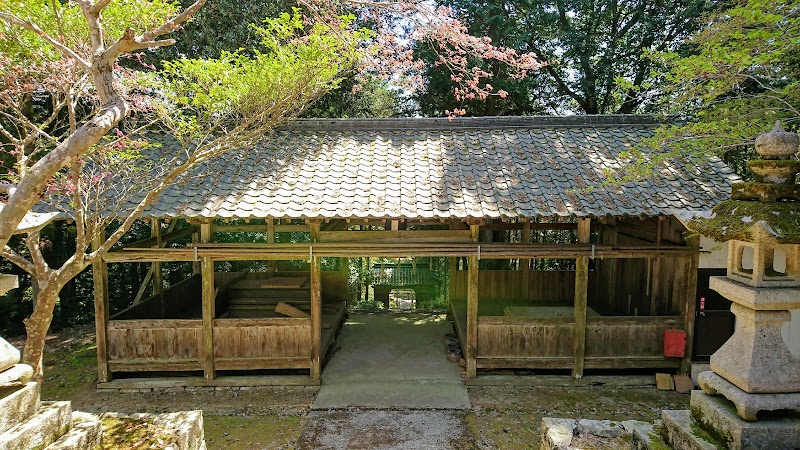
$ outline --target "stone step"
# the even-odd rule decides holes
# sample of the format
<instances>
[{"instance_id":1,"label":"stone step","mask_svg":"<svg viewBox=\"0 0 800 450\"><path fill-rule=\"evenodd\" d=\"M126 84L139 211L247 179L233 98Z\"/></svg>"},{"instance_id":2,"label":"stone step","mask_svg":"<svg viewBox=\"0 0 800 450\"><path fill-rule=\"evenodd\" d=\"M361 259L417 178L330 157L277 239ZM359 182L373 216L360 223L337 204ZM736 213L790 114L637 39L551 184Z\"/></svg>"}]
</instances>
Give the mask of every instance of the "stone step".
<instances>
[{"instance_id":1,"label":"stone step","mask_svg":"<svg viewBox=\"0 0 800 450\"><path fill-rule=\"evenodd\" d=\"M698 425L693 422L690 410L663 410L662 415L664 437L668 447L677 450L716 450L720 448L726 448L726 446L711 442L712 438L702 431Z\"/></svg>"},{"instance_id":2,"label":"stone step","mask_svg":"<svg viewBox=\"0 0 800 450\"><path fill-rule=\"evenodd\" d=\"M10 392L4 392L6 389L0 389L0 435L32 417L39 407L40 397L40 388L38 382L28 382L24 387L9 389Z\"/></svg>"},{"instance_id":3,"label":"stone step","mask_svg":"<svg viewBox=\"0 0 800 450\"><path fill-rule=\"evenodd\" d=\"M648 424L649 426L634 427L631 431L632 439L632 444L631 448L634 450L661 450L669 448L664 441L660 434L663 425L661 420L657 420L655 424Z\"/></svg>"},{"instance_id":4,"label":"stone step","mask_svg":"<svg viewBox=\"0 0 800 450\"><path fill-rule=\"evenodd\" d=\"M0 449L9 450L27 450L44 448L55 441L69 430L71 426L71 403L67 401L59 402L42 402L40 407L34 416L12 428L0 435Z\"/></svg>"},{"instance_id":5,"label":"stone step","mask_svg":"<svg viewBox=\"0 0 800 450\"><path fill-rule=\"evenodd\" d=\"M92 414L81 412L72 412L72 427L69 431L43 450L91 450L101 444L102 432L102 424L98 416Z\"/></svg>"},{"instance_id":6,"label":"stone step","mask_svg":"<svg viewBox=\"0 0 800 450\"><path fill-rule=\"evenodd\" d=\"M33 369L30 365L24 364L17 364L0 373L0 386L23 385L31 380L33 375Z\"/></svg>"}]
</instances>

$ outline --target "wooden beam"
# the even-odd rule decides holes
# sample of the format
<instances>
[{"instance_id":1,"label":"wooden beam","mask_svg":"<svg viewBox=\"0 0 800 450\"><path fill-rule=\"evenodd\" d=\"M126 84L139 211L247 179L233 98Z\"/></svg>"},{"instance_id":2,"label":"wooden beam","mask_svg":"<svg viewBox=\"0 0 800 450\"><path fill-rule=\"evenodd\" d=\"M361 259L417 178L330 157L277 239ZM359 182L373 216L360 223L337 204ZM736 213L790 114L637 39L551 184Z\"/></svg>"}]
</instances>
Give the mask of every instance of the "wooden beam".
<instances>
[{"instance_id":1,"label":"wooden beam","mask_svg":"<svg viewBox=\"0 0 800 450\"><path fill-rule=\"evenodd\" d=\"M195 275L200 274L201 270L200 262L198 261L193 261L192 267L192 271L193 275ZM192 234L192 244L195 245L199 243L200 239L199 233L197 232L196 232Z\"/></svg>"},{"instance_id":2,"label":"wooden beam","mask_svg":"<svg viewBox=\"0 0 800 450\"><path fill-rule=\"evenodd\" d=\"M313 247L314 254L323 257L382 257L391 258L417 256L422 257L467 257L477 253L477 243L464 242L452 243L369 243L357 242L343 243L305 243L247 244L225 243L197 244L197 257L209 256L218 261L259 260L308 260L309 246ZM538 258L555 258L572 259L582 256L590 256L594 253L595 258L631 258L638 259L657 256L672 258L685 257L693 252L686 246L657 247L653 246L595 246L593 253L591 245L557 244L535 244L529 245L494 243L486 242L481 244L481 259ZM190 246L186 248L149 249L131 249L109 252L103 255L105 262L194 261L195 249Z\"/></svg>"},{"instance_id":3,"label":"wooden beam","mask_svg":"<svg viewBox=\"0 0 800 450\"><path fill-rule=\"evenodd\" d=\"M131 305L132 306L136 306L144 299L144 295L148 288L150 284L151 279L153 275L154 267L152 264L146 275Z\"/></svg>"},{"instance_id":4,"label":"wooden beam","mask_svg":"<svg viewBox=\"0 0 800 450\"><path fill-rule=\"evenodd\" d=\"M314 256L311 262L311 284L310 288L311 298L311 368L310 373L312 380L319 380L321 376L321 324L322 320L321 279L321 258Z\"/></svg>"},{"instance_id":5,"label":"wooden beam","mask_svg":"<svg viewBox=\"0 0 800 450\"><path fill-rule=\"evenodd\" d=\"M173 219L173 221L170 225L170 230L166 233L161 235L161 244L166 243L191 234L197 233L198 229L197 226L192 225L178 230L174 230L175 224L177 223L177 219ZM124 245L123 248L146 248L156 246L158 243L158 239L155 235L151 234L151 237ZM151 219L155 221L159 219Z\"/></svg>"},{"instance_id":6,"label":"wooden beam","mask_svg":"<svg viewBox=\"0 0 800 450\"><path fill-rule=\"evenodd\" d=\"M684 296L683 302L684 306L683 316L685 327L687 333L685 355L681 363L681 373L685 375L690 375L691 371L696 311L696 298L698 271L699 267L700 239L698 235L687 240L690 246L694 250L693 254L687 257L688 261L688 265L686 280L685 289L681 290Z\"/></svg>"},{"instance_id":7,"label":"wooden beam","mask_svg":"<svg viewBox=\"0 0 800 450\"><path fill-rule=\"evenodd\" d=\"M260 224L239 224L235 225L231 224L213 224L213 233L227 233L250 232L265 232L265 226ZM281 224L273 225L274 232L309 232L309 226L302 224ZM268 225L271 219L267 219Z\"/></svg>"},{"instance_id":8,"label":"wooden beam","mask_svg":"<svg viewBox=\"0 0 800 450\"><path fill-rule=\"evenodd\" d=\"M585 352L586 340L586 328L588 285L588 266L589 258L585 256L579 256L576 260L575 289L574 306L575 315L574 336L574 361L572 375L574 378L579 379L583 376ZM589 243L590 239L590 229L591 219L579 219L577 233L578 243L583 244Z\"/></svg>"},{"instance_id":9,"label":"wooden beam","mask_svg":"<svg viewBox=\"0 0 800 450\"><path fill-rule=\"evenodd\" d=\"M477 254L468 257L468 275L467 298L467 342L465 358L466 360L466 379L472 379L477 376L477 364L478 320L478 292L479 262ZM470 225L470 230L471 238L474 242L478 242L479 232L479 225Z\"/></svg>"},{"instance_id":10,"label":"wooden beam","mask_svg":"<svg viewBox=\"0 0 800 450\"><path fill-rule=\"evenodd\" d=\"M371 242L375 243L430 242L440 243L449 242L469 242L470 238L469 231L465 230L385 230L383 231L323 231L319 233L319 242Z\"/></svg>"},{"instance_id":11,"label":"wooden beam","mask_svg":"<svg viewBox=\"0 0 800 450\"><path fill-rule=\"evenodd\" d=\"M108 275L107 264L103 259L98 257L92 264L94 292L95 320L96 330L96 342L98 373L98 382L104 383L111 381L111 374L108 364L108 355L107 346L108 336L107 331L109 316L109 302ZM100 230L92 240L93 248L97 249L104 243L106 238L104 230Z\"/></svg>"}]
</instances>

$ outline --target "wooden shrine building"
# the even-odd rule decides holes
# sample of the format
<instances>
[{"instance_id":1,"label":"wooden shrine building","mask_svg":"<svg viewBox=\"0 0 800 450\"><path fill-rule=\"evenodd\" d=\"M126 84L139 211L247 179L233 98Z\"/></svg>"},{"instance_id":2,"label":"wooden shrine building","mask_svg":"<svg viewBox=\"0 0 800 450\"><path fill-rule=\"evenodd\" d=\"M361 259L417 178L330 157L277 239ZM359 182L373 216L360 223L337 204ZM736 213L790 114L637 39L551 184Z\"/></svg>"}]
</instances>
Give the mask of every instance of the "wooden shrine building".
<instances>
[{"instance_id":1,"label":"wooden shrine building","mask_svg":"<svg viewBox=\"0 0 800 450\"><path fill-rule=\"evenodd\" d=\"M360 257L449 258L449 309L465 354L467 377L475 377L480 368L570 369L579 378L585 369L620 368L688 368L690 364L698 257L697 239L687 237L675 211L706 210L726 198L736 178L732 170L713 157L703 167L690 167L684 161L658 166L653 176L621 185L604 185L607 176L628 163L621 155L652 135L657 124L647 116L629 116L344 120L312 119L295 121L253 147L226 154L170 188L143 218L152 221L153 236L109 253L94 266L99 376L101 384L117 373L202 371L209 380L222 371L304 369L315 382L345 314L348 275L344 270L322 271L322 261ZM106 264L152 262L153 295L109 318ZM161 264L174 261L193 262L196 274L163 290ZM664 331L674 329L687 332L686 346L677 354L664 354ZM239 261L264 261L268 268L262 272L240 273L217 270L222 263ZM261 233L264 242L223 243L219 233ZM280 270L280 261L301 261L293 270ZM289 316L274 312L280 302L292 306ZM176 239L193 236L190 244L175 245Z\"/></svg>"}]
</instances>

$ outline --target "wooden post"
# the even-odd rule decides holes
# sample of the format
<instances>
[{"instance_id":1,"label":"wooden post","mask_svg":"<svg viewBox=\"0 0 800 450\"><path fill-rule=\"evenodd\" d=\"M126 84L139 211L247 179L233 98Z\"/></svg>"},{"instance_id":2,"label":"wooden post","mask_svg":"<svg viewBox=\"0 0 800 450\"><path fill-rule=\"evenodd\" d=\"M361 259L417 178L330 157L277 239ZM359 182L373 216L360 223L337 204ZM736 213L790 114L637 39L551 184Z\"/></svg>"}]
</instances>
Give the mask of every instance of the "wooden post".
<instances>
[{"instance_id":1,"label":"wooden post","mask_svg":"<svg viewBox=\"0 0 800 450\"><path fill-rule=\"evenodd\" d=\"M267 242L271 244L275 242L275 231L274 220L270 218L266 219L267 227ZM267 272L270 274L274 274L276 270L275 261L271 260L268 263L268 267Z\"/></svg>"},{"instance_id":2,"label":"wooden post","mask_svg":"<svg viewBox=\"0 0 800 450\"><path fill-rule=\"evenodd\" d=\"M159 297L159 299L161 318L165 318L165 308L163 295L163 283L162 262L152 262L152 294ZM157 218L151 218L151 237L156 237L156 244L154 247L159 248L163 247L161 227L161 220Z\"/></svg>"},{"instance_id":3,"label":"wooden post","mask_svg":"<svg viewBox=\"0 0 800 450\"><path fill-rule=\"evenodd\" d=\"M310 374L313 381L319 380L321 376L321 321L322 310L321 287L321 261L319 257L312 256L310 272L311 294L311 366ZM321 225L321 221L317 220L309 220L311 243L318 242Z\"/></svg>"},{"instance_id":4,"label":"wooden post","mask_svg":"<svg viewBox=\"0 0 800 450\"><path fill-rule=\"evenodd\" d=\"M658 314L657 302L659 298L659 294L661 290L661 277L662 257L657 256L652 265L652 269L650 293L651 297L650 306L650 316L657 316ZM657 247L661 245L662 235L662 227L665 217L659 216L657 220L656 243Z\"/></svg>"},{"instance_id":5,"label":"wooden post","mask_svg":"<svg viewBox=\"0 0 800 450\"><path fill-rule=\"evenodd\" d=\"M618 304L616 296L616 278L617 258L609 258L601 261L601 272L604 282L603 290L606 294L610 308L618 312L621 307ZM616 220L612 217L605 217L602 223L601 243L605 245L617 246L617 237ZM626 309L625 314L629 314Z\"/></svg>"},{"instance_id":6,"label":"wooden post","mask_svg":"<svg viewBox=\"0 0 800 450\"><path fill-rule=\"evenodd\" d=\"M455 279L457 272L457 263L456 257L449 257L449 272L448 295L448 302L453 302L455 298L455 289L456 285L455 283Z\"/></svg>"},{"instance_id":7,"label":"wooden post","mask_svg":"<svg viewBox=\"0 0 800 450\"><path fill-rule=\"evenodd\" d=\"M311 264L311 346L311 370L310 372L312 380L319 380L321 376L321 317L322 313L321 288L321 266L319 257L313 256Z\"/></svg>"},{"instance_id":8,"label":"wooden post","mask_svg":"<svg viewBox=\"0 0 800 450\"><path fill-rule=\"evenodd\" d=\"M688 258L686 282L684 293L684 320L686 332L686 352L681 365L681 374L690 375L691 371L693 347L693 341L696 313L696 301L697 281L699 265L700 243L700 238L698 236L687 239L688 245L692 248L693 252Z\"/></svg>"},{"instance_id":9,"label":"wooden post","mask_svg":"<svg viewBox=\"0 0 800 450\"><path fill-rule=\"evenodd\" d=\"M346 304L345 307L349 307L351 298L350 300L349 293L350 293L349 278L350 273L349 269L350 259L346 257L342 257L344 258L340 258L341 264L341 268L342 276L344 280L344 290L345 288L344 296Z\"/></svg>"},{"instance_id":10,"label":"wooden post","mask_svg":"<svg viewBox=\"0 0 800 450\"><path fill-rule=\"evenodd\" d=\"M479 271L478 267L479 261L477 255L468 257L468 276L467 299L467 335L466 342L467 346L466 350L466 378L471 379L476 378L477 372L477 355L478 323L478 294L479 282L478 284ZM474 242L478 242L479 229L479 225L470 225L471 237Z\"/></svg>"},{"instance_id":11,"label":"wooden post","mask_svg":"<svg viewBox=\"0 0 800 450\"><path fill-rule=\"evenodd\" d=\"M523 291L527 300L530 298L530 259L524 258L520 260L520 268L522 271L522 275ZM523 224L522 239L522 244L530 244L531 240L530 220L526 220Z\"/></svg>"},{"instance_id":12,"label":"wooden post","mask_svg":"<svg viewBox=\"0 0 800 450\"><path fill-rule=\"evenodd\" d=\"M455 280L457 269L457 261L456 257L449 257L448 288L447 299L449 303L455 301L455 286L456 288ZM453 222L450 222L449 229L451 230L455 229Z\"/></svg>"},{"instance_id":13,"label":"wooden post","mask_svg":"<svg viewBox=\"0 0 800 450\"><path fill-rule=\"evenodd\" d=\"M215 378L214 355L213 325L215 314L214 261L209 257L203 257L201 260L202 294L203 344L203 366L205 378L210 380ZM200 239L202 243L207 243L211 242L212 236L211 222L205 222L200 225Z\"/></svg>"},{"instance_id":14,"label":"wooden post","mask_svg":"<svg viewBox=\"0 0 800 450\"><path fill-rule=\"evenodd\" d=\"M584 364L586 337L586 323L587 307L588 285L588 264L589 258L585 256L576 257L574 312L575 319L574 330L574 363L572 372L572 376L577 379L582 378L584 368ZM577 233L578 243L586 244L590 242L590 229L591 219L578 219L578 226Z\"/></svg>"},{"instance_id":15,"label":"wooden post","mask_svg":"<svg viewBox=\"0 0 800 450\"><path fill-rule=\"evenodd\" d=\"M109 314L109 300L107 263L100 257L96 258L92 265L93 273L96 337L97 358L98 370L98 382L103 383L111 381L111 373L108 368L107 335L107 330ZM97 249L104 243L106 238L104 230L99 230L93 240L93 248Z\"/></svg>"},{"instance_id":16,"label":"wooden post","mask_svg":"<svg viewBox=\"0 0 800 450\"><path fill-rule=\"evenodd\" d=\"M201 270L200 263L199 261L195 261L192 265L192 271L193 275L195 275L199 274ZM192 236L192 244L198 244L200 240L199 238L199 234L197 233L193 233Z\"/></svg>"}]
</instances>

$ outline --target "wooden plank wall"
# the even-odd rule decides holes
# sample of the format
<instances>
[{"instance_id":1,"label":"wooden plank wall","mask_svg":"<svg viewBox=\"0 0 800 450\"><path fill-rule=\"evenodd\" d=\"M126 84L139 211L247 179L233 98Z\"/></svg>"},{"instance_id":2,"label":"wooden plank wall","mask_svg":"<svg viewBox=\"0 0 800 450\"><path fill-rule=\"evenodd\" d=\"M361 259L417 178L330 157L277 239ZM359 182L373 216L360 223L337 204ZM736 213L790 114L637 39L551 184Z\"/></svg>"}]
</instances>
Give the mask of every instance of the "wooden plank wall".
<instances>
[{"instance_id":1,"label":"wooden plank wall","mask_svg":"<svg viewBox=\"0 0 800 450\"><path fill-rule=\"evenodd\" d=\"M220 370L247 369L296 368L306 368L310 367L311 329L310 319L284 318L254 319L233 319L225 318L214 320L214 349L215 367Z\"/></svg>"},{"instance_id":2,"label":"wooden plank wall","mask_svg":"<svg viewBox=\"0 0 800 450\"><path fill-rule=\"evenodd\" d=\"M570 271L531 271L527 275L522 271L507 270L487 271L481 270L479 274L479 302L489 302L501 300L527 299L533 301L549 301L567 303L572 303L574 297L575 273ZM451 278L454 300L466 301L467 287L467 271L455 271L455 275ZM529 288L524 287L523 281L528 277Z\"/></svg>"},{"instance_id":3,"label":"wooden plank wall","mask_svg":"<svg viewBox=\"0 0 800 450\"><path fill-rule=\"evenodd\" d=\"M565 369L573 368L574 322L571 318L545 319L521 317L479 317L477 355L479 368L510 368ZM585 357L584 364L586 368L600 369L657 367L662 368L675 368L681 366L680 358L663 358L663 331L671 327L683 328L683 322L680 316L663 317L587 317Z\"/></svg>"},{"instance_id":4,"label":"wooden plank wall","mask_svg":"<svg viewBox=\"0 0 800 450\"><path fill-rule=\"evenodd\" d=\"M680 316L669 316L665 317L587 317L586 347L586 357L659 357L663 356L664 330L674 327L682 328L683 322Z\"/></svg>"},{"instance_id":5,"label":"wooden plank wall","mask_svg":"<svg viewBox=\"0 0 800 450\"><path fill-rule=\"evenodd\" d=\"M202 366L200 361L202 345L202 320L126 320L122 321L110 321L108 328L109 367L115 371L201 370Z\"/></svg>"},{"instance_id":6,"label":"wooden plank wall","mask_svg":"<svg viewBox=\"0 0 800 450\"><path fill-rule=\"evenodd\" d=\"M573 332L574 320L570 318L553 318L541 319L513 317L479 317L477 353L479 357L505 358L538 357L567 357L571 367L573 350Z\"/></svg>"}]
</instances>

